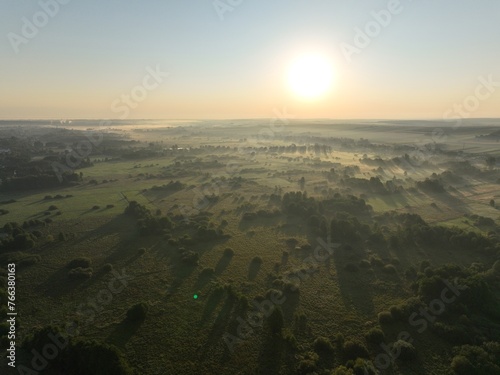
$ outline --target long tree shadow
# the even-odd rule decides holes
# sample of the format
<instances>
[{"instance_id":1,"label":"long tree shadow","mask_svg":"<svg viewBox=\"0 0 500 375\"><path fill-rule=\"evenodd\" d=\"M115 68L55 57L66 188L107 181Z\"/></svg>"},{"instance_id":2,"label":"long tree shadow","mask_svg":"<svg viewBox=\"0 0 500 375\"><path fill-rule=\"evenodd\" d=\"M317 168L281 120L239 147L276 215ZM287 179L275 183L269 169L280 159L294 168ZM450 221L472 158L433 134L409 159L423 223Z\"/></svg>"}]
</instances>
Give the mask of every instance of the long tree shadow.
<instances>
[{"instance_id":1,"label":"long tree shadow","mask_svg":"<svg viewBox=\"0 0 500 375\"><path fill-rule=\"evenodd\" d=\"M75 291L83 289L90 286L90 279L82 279L78 280L72 279L68 276L69 269L65 267L53 273L44 283L40 284L37 288L42 294L48 297L60 297L71 293L75 293Z\"/></svg>"},{"instance_id":2,"label":"long tree shadow","mask_svg":"<svg viewBox=\"0 0 500 375\"><path fill-rule=\"evenodd\" d=\"M272 335L268 333L264 333L263 341L261 350L259 356L259 362L258 367L257 374L262 375L275 374L279 374L282 361L282 357L284 346L284 341L280 335Z\"/></svg>"},{"instance_id":3,"label":"long tree shadow","mask_svg":"<svg viewBox=\"0 0 500 375\"><path fill-rule=\"evenodd\" d=\"M300 304L300 289L295 291L285 291L283 296L285 299L281 306L283 314L284 320L287 322L292 322L294 317L295 312Z\"/></svg>"},{"instance_id":4,"label":"long tree shadow","mask_svg":"<svg viewBox=\"0 0 500 375\"><path fill-rule=\"evenodd\" d=\"M230 317L231 317L231 312L235 303L234 299L228 296L225 301L215 321L209 334L206 342L201 353L201 360L203 361L206 357L209 352L210 348L218 342L226 330L226 327Z\"/></svg>"},{"instance_id":5,"label":"long tree shadow","mask_svg":"<svg viewBox=\"0 0 500 375\"><path fill-rule=\"evenodd\" d=\"M218 275L219 275L226 270L230 263L232 259L232 256L226 255L224 254L219 260L216 266L215 267L215 274Z\"/></svg>"},{"instance_id":6,"label":"long tree shadow","mask_svg":"<svg viewBox=\"0 0 500 375\"><path fill-rule=\"evenodd\" d=\"M78 237L73 241L75 245L100 238L105 236L118 234L120 243L129 243L137 239L138 239L137 228L136 229L135 219L131 218L124 214L120 214L103 225L96 228Z\"/></svg>"},{"instance_id":7,"label":"long tree shadow","mask_svg":"<svg viewBox=\"0 0 500 375\"><path fill-rule=\"evenodd\" d=\"M261 263L256 261L251 261L248 272L248 280L253 280L256 278L259 271L261 267Z\"/></svg>"},{"instance_id":8,"label":"long tree shadow","mask_svg":"<svg viewBox=\"0 0 500 375\"><path fill-rule=\"evenodd\" d=\"M201 326L206 323L216 309L219 304L224 296L224 292L221 288L220 290L215 290L215 291L211 293L206 302L205 305L200 322L200 326Z\"/></svg>"},{"instance_id":9,"label":"long tree shadow","mask_svg":"<svg viewBox=\"0 0 500 375\"><path fill-rule=\"evenodd\" d=\"M365 315L370 316L374 314L374 306L370 289L368 286L370 284L369 277L366 273L366 269L359 269L355 264L348 261L350 257L349 253L353 249L349 247L343 246L334 251L333 257L340 291L345 306L353 308Z\"/></svg>"},{"instance_id":10,"label":"long tree shadow","mask_svg":"<svg viewBox=\"0 0 500 375\"><path fill-rule=\"evenodd\" d=\"M129 319L125 319L119 323L106 339L106 343L107 342L116 346L123 349L132 336L138 331L143 321L130 321Z\"/></svg>"}]
</instances>

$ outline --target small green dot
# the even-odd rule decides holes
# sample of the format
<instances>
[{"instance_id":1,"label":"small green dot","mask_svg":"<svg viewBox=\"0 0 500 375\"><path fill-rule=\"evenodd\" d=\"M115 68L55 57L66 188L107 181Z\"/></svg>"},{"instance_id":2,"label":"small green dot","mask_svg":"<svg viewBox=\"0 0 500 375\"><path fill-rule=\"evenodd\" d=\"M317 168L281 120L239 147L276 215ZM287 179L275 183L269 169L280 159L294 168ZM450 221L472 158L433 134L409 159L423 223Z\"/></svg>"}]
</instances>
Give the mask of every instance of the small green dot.
<instances>
[{"instance_id":1,"label":"small green dot","mask_svg":"<svg viewBox=\"0 0 500 375\"><path fill-rule=\"evenodd\" d=\"M194 299L198 299L198 295L196 294L194 294L193 297Z\"/></svg>"}]
</instances>

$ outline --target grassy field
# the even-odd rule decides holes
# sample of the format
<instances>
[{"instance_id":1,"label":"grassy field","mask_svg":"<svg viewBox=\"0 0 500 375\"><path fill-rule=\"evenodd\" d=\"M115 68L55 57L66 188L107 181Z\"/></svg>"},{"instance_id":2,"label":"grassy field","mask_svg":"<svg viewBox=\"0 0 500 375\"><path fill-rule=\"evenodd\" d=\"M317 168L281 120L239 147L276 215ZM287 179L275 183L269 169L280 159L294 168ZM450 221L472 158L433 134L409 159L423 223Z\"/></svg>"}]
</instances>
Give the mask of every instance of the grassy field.
<instances>
[{"instance_id":1,"label":"grassy field","mask_svg":"<svg viewBox=\"0 0 500 375\"><path fill-rule=\"evenodd\" d=\"M391 159L404 153L395 146L409 143L407 138L426 137L434 125L357 124L293 123L273 139L242 143L240 139L250 137L265 125L265 121L240 128L228 121L215 127L199 124L152 128L149 132L121 129L115 133L142 141L137 148L156 149L156 156L130 161L102 151L92 156L95 165L76 170L84 175L77 186L2 192L0 201L16 201L0 205L9 211L0 217L0 224L50 218L52 222L40 229L44 238L26 253L40 255L39 261L18 271L17 303L21 316L20 336L24 338L37 327L78 322L79 336L114 344L140 374L244 374L263 373L265 338L261 328L229 352L224 340L224 333L234 333L239 319L245 316L227 290L217 296L217 286L227 286L250 301L266 299L266 294L289 275L308 268L307 257L311 253L299 247L308 244L315 248L323 239L313 231L303 216L294 216L281 212L272 217L248 221L242 219L243 213L282 208L269 201L270 194L302 191L320 201L335 194L361 196L372 208L369 218L359 214L359 221L386 227L387 239L402 223L385 221L383 214L417 214L429 224L472 232L493 238L499 234L500 213L489 201L499 199L497 176L478 161L472 163L482 174L462 174L460 184L442 183L446 191L437 193L414 187L417 182L446 171L442 164L454 160L454 156L441 153L429 165L410 170L391 163ZM284 332L294 334L298 347L276 359L276 374L297 373L298 360L313 350L313 340L320 335L335 343L339 334L347 339L365 343L365 335L371 328L381 327L388 342L396 341L401 330L410 330L417 353L416 359L409 362L397 361L387 374L447 374L452 356L452 345L429 329L421 334L404 322L381 326L377 314L416 296L411 281L404 273L411 267L418 269L422 261L429 261L433 268L450 263L468 268L473 263L482 263L488 270L498 257L497 253L447 249L424 245L392 247L363 240L337 250L327 259L316 264L314 272L300 282L299 293L290 295L283 304ZM187 223L200 212L209 214L208 227L222 229L226 237L175 245L164 235L139 236L137 229L137 220L123 213L131 200L150 210L152 217L181 215ZM458 130L449 149L466 142L470 155L499 153L500 149L492 143L475 141L474 136L492 130L486 125ZM259 147L282 146L294 143L313 146L318 135L333 148L326 153L274 151L258 151ZM85 280L68 280L68 262L82 257L91 259L92 277ZM369 181L377 176L382 182L399 181L401 188L398 192L384 193L362 188L354 179ZM129 324L125 315L131 306L143 300L149 307L146 319L140 324ZM122 292L109 294L108 289L114 274L105 269L109 263L115 272L129 274ZM180 246L199 254L198 264L188 266L181 259ZM367 158L381 158L387 162L382 171L359 161L365 153ZM340 348L336 347L333 362L321 374L346 363ZM371 140L371 145L343 143L338 140L328 143L327 137ZM194 229L179 225L169 236L180 239L187 232L191 237ZM179 180L184 188L175 191L152 189ZM301 314L307 316L307 329L298 331L295 317ZM372 361L381 351L380 346L366 343ZM464 216L475 215L494 220L492 225L477 224L477 218ZM237 151L240 146L257 148L254 156ZM208 204L199 204L200 197L213 195L218 199ZM323 216L330 221L338 214L324 207ZM173 151L169 149L173 144L193 149ZM230 258L223 252L229 247L235 251ZM147 143L162 141L163 145L152 147ZM206 145L230 147L223 149L201 147ZM64 241L58 239L59 232L68 235ZM286 240L291 238L297 241L291 246Z\"/></svg>"}]
</instances>

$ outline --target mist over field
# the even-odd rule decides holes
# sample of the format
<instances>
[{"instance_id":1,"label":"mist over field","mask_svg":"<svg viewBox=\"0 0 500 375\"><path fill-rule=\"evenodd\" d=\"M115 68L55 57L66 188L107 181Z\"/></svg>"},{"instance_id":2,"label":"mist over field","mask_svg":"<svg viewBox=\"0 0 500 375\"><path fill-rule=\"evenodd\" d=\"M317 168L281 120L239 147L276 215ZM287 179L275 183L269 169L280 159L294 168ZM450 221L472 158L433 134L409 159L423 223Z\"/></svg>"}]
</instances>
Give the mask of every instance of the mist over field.
<instances>
[{"instance_id":1,"label":"mist over field","mask_svg":"<svg viewBox=\"0 0 500 375\"><path fill-rule=\"evenodd\" d=\"M382 0L363 1L237 0L169 1L95 0L0 1L0 375L500 375L500 95L499 2Z\"/></svg>"},{"instance_id":2,"label":"mist over field","mask_svg":"<svg viewBox=\"0 0 500 375\"><path fill-rule=\"evenodd\" d=\"M90 373L236 373L241 369L269 374L287 373L355 373L436 374L476 367L496 373L500 326L498 321L499 193L499 119L466 120L459 124L440 121L348 121L275 119L171 121L143 120L2 121L0 125L1 231L0 260L3 270L14 263L17 277L16 309L24 313L19 319L17 361L27 368L43 367L44 373L80 373L77 357L87 358ZM61 344L56 359L49 360L56 336ZM7 325L1 343L9 345ZM34 357L31 347L46 355Z\"/></svg>"}]
</instances>

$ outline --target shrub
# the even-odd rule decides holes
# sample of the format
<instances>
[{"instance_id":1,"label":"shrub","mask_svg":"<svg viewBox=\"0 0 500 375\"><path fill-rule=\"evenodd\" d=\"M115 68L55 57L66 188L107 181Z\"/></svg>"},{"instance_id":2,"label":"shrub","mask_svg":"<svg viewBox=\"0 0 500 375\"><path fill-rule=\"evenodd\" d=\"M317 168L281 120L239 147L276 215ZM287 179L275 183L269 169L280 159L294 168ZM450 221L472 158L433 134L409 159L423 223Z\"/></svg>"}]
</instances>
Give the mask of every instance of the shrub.
<instances>
[{"instance_id":1,"label":"shrub","mask_svg":"<svg viewBox=\"0 0 500 375\"><path fill-rule=\"evenodd\" d=\"M53 211L58 209L58 207L54 205L50 205L52 206L49 206L48 211Z\"/></svg>"},{"instance_id":2,"label":"shrub","mask_svg":"<svg viewBox=\"0 0 500 375\"><path fill-rule=\"evenodd\" d=\"M354 360L358 358L368 358L369 354L367 349L365 345L359 342L355 341L349 341L351 340L344 342L343 350L343 354L345 359L348 360Z\"/></svg>"},{"instance_id":3,"label":"shrub","mask_svg":"<svg viewBox=\"0 0 500 375\"><path fill-rule=\"evenodd\" d=\"M143 321L146 317L148 310L148 306L144 303L138 303L130 308L127 312L126 314L127 318L127 320L134 322L138 322Z\"/></svg>"},{"instance_id":4,"label":"shrub","mask_svg":"<svg viewBox=\"0 0 500 375\"><path fill-rule=\"evenodd\" d=\"M367 332L365 336L367 341L372 343L374 344L378 344L384 341L385 339L385 334L380 328L376 327L371 329Z\"/></svg>"},{"instance_id":5,"label":"shrub","mask_svg":"<svg viewBox=\"0 0 500 375\"><path fill-rule=\"evenodd\" d=\"M35 237L40 238L44 235L43 234L41 231L37 230L33 231L32 233Z\"/></svg>"},{"instance_id":6,"label":"shrub","mask_svg":"<svg viewBox=\"0 0 500 375\"><path fill-rule=\"evenodd\" d=\"M389 310L393 319L397 321L401 321L405 319L405 314L402 307L400 306L391 306Z\"/></svg>"},{"instance_id":7,"label":"shrub","mask_svg":"<svg viewBox=\"0 0 500 375\"><path fill-rule=\"evenodd\" d=\"M184 249L185 250L181 250L181 261L188 264L193 265L194 265L198 264L199 254L193 251L189 251Z\"/></svg>"},{"instance_id":8,"label":"shrub","mask_svg":"<svg viewBox=\"0 0 500 375\"><path fill-rule=\"evenodd\" d=\"M328 357L333 357L334 349L334 348L329 339L324 337L317 337L313 343L313 347L315 352L321 357L323 356Z\"/></svg>"},{"instance_id":9,"label":"shrub","mask_svg":"<svg viewBox=\"0 0 500 375\"><path fill-rule=\"evenodd\" d=\"M379 323L384 324L389 324L393 322L393 318L391 313L388 311L383 311L378 314L378 319Z\"/></svg>"},{"instance_id":10,"label":"shrub","mask_svg":"<svg viewBox=\"0 0 500 375\"><path fill-rule=\"evenodd\" d=\"M141 256L145 254L147 250L145 249L147 248L139 248L138 251L138 255Z\"/></svg>"},{"instance_id":11,"label":"shrub","mask_svg":"<svg viewBox=\"0 0 500 375\"><path fill-rule=\"evenodd\" d=\"M96 210L100 209L100 206L96 205L95 204L92 208L92 210Z\"/></svg>"},{"instance_id":12,"label":"shrub","mask_svg":"<svg viewBox=\"0 0 500 375\"><path fill-rule=\"evenodd\" d=\"M92 277L93 272L92 268L86 268L79 267L71 269L68 273L68 277L71 279L76 279L74 280L81 279L88 279Z\"/></svg>"},{"instance_id":13,"label":"shrub","mask_svg":"<svg viewBox=\"0 0 500 375\"><path fill-rule=\"evenodd\" d=\"M109 209L114 208L114 205L113 204L109 204L105 206L107 207L105 208Z\"/></svg>"},{"instance_id":14,"label":"shrub","mask_svg":"<svg viewBox=\"0 0 500 375\"><path fill-rule=\"evenodd\" d=\"M77 258L72 260L68 263L66 267L69 268L75 268L79 267L84 268L89 268L91 265L91 261L90 259L85 257L80 257L82 258Z\"/></svg>"},{"instance_id":15,"label":"shrub","mask_svg":"<svg viewBox=\"0 0 500 375\"><path fill-rule=\"evenodd\" d=\"M475 368L473 364L469 361L469 359L462 355L458 355L453 358L451 365L451 367L455 374L460 375L469 375L474 374L475 370Z\"/></svg>"},{"instance_id":16,"label":"shrub","mask_svg":"<svg viewBox=\"0 0 500 375\"><path fill-rule=\"evenodd\" d=\"M315 361L311 359L304 359L299 362L299 363L297 367L297 374L302 375L315 374L317 369L316 361Z\"/></svg>"},{"instance_id":17,"label":"shrub","mask_svg":"<svg viewBox=\"0 0 500 375\"><path fill-rule=\"evenodd\" d=\"M408 361L414 359L416 356L416 350L414 346L410 343L406 341L402 340L397 340L393 345L393 350L400 353L398 358L399 358L404 361Z\"/></svg>"}]
</instances>

